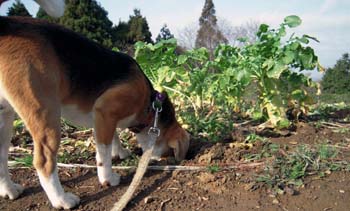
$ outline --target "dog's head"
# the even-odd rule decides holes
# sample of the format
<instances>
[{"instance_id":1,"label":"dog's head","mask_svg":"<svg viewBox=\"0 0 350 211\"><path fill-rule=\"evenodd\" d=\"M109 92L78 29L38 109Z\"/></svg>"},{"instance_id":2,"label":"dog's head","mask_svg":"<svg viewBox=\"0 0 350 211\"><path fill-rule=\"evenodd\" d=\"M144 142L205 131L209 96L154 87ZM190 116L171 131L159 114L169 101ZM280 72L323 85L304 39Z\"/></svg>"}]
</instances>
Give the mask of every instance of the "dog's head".
<instances>
[{"instance_id":1,"label":"dog's head","mask_svg":"<svg viewBox=\"0 0 350 211\"><path fill-rule=\"evenodd\" d=\"M154 158L158 158L163 156L174 155L175 159L179 161L183 160L186 156L189 147L190 137L187 131L183 129L176 119L174 107L165 91L160 94L163 96L162 103L162 108L158 118L158 126L160 130L160 135L157 140L154 148L153 155ZM149 127L148 127L136 136L144 151L148 146L148 137L147 135ZM152 123L153 126L153 120Z\"/></svg>"},{"instance_id":2,"label":"dog's head","mask_svg":"<svg viewBox=\"0 0 350 211\"><path fill-rule=\"evenodd\" d=\"M163 142L167 143L168 148L167 150L171 149L177 161L183 160L185 157L189 148L190 136L187 131L183 129L176 119L174 107L169 98L166 92L163 92L164 99L162 105L162 110L159 117L159 123L161 130L161 134L159 142Z\"/></svg>"}]
</instances>

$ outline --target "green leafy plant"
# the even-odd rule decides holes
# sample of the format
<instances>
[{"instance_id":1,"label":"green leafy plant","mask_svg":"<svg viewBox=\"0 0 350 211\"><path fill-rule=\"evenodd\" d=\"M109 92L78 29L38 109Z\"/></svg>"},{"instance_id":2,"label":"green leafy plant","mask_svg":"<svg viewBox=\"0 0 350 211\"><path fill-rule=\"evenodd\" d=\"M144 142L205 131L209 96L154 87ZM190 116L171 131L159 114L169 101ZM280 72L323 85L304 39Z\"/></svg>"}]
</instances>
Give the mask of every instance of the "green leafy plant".
<instances>
[{"instance_id":1,"label":"green leafy plant","mask_svg":"<svg viewBox=\"0 0 350 211\"><path fill-rule=\"evenodd\" d=\"M301 25L301 19L296 16L287 16L278 29L272 29L266 24L261 25L257 34L257 42L239 47L227 45L219 45L216 49L212 58L206 48L195 49L182 52L178 50L176 40L172 39L160 41L156 44L150 44L139 42L135 44L135 58L151 81L157 90L167 90L176 104L181 123L185 124L191 132L215 141L225 136L225 131L230 131L233 114L257 119L263 119L267 125L273 128L287 128L291 123L287 115L287 110L292 110L296 119L302 113L306 113L312 101L307 88L315 86L311 79L299 72L323 67L318 64L318 59L311 47L307 46L310 41L317 41L317 39L308 35L298 37L293 34L287 39L287 28L293 28ZM248 102L244 101L244 93L251 84L256 84L257 103Z\"/></svg>"},{"instance_id":2,"label":"green leafy plant","mask_svg":"<svg viewBox=\"0 0 350 211\"><path fill-rule=\"evenodd\" d=\"M308 109L307 105L311 103L311 100L307 93L306 87L314 86L310 78L291 70L311 70L318 66L318 59L311 47L305 46L311 40L317 41L317 39L307 35L303 35L302 37L298 37L293 34L285 41L282 39L287 35L286 31L287 27L291 28L300 25L301 19L296 16L287 16L278 29L270 29L268 25L262 24L257 34L259 40L254 44L248 45L242 49L243 53L244 66L248 67L245 72L249 77L255 81L258 87L259 99L260 108L266 119L273 127L283 128L288 127L290 123L287 117L286 112L289 108L298 109L302 112L306 112Z\"/></svg>"}]
</instances>

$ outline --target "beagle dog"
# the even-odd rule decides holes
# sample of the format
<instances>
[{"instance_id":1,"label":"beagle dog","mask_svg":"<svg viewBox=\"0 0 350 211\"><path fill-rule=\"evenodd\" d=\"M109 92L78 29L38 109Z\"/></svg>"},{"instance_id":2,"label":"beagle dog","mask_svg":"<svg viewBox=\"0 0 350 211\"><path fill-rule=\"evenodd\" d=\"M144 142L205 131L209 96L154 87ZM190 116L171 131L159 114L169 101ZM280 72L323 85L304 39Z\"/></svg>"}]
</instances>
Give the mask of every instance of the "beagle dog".
<instances>
[{"instance_id":1,"label":"beagle dog","mask_svg":"<svg viewBox=\"0 0 350 211\"><path fill-rule=\"evenodd\" d=\"M60 141L60 117L65 118L78 125L93 128L96 144L96 158L98 179L101 184L114 186L119 184L120 176L112 171L112 158L116 156L123 158L128 156L130 152L122 147L115 132L117 128L129 128L136 133L137 139L144 151L148 149L148 131L155 118L154 112L151 105L157 93L134 59L125 54L112 51L68 29L38 19L14 17L0 17L0 196L15 199L22 193L23 189L20 185L12 182L9 175L7 163L8 159L8 151L15 112L21 117L33 138L34 144L34 163L40 182L54 208L70 209L79 203L79 198L74 194L65 192L59 180L56 162L56 157ZM159 127L161 132L154 147L153 156L158 157L172 153L178 161L184 159L189 146L189 135L176 120L174 107L165 93L165 98L162 103L162 110L159 115Z\"/></svg>"}]
</instances>

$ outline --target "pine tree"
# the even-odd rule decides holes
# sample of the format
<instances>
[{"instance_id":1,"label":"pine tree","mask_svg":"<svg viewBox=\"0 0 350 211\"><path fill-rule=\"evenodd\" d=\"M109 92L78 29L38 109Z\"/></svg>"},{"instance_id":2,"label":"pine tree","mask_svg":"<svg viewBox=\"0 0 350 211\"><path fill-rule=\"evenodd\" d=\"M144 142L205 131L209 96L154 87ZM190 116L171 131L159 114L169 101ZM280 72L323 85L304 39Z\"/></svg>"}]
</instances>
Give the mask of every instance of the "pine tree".
<instances>
[{"instance_id":1,"label":"pine tree","mask_svg":"<svg viewBox=\"0 0 350 211\"><path fill-rule=\"evenodd\" d=\"M167 40L175 37L174 36L173 33L172 35L168 27L167 28L167 24L164 24L160 31L160 32L157 37L156 40L156 42L158 42L162 40Z\"/></svg>"},{"instance_id":2,"label":"pine tree","mask_svg":"<svg viewBox=\"0 0 350 211\"><path fill-rule=\"evenodd\" d=\"M75 31L80 33L93 40L107 47L112 48L112 22L108 19L107 15L108 15L107 11L103 8L94 0L67 0L66 3L65 13L63 17L60 18L59 23Z\"/></svg>"},{"instance_id":3,"label":"pine tree","mask_svg":"<svg viewBox=\"0 0 350 211\"><path fill-rule=\"evenodd\" d=\"M203 47L207 48L211 53L212 53L217 46L221 43L225 43L229 42L227 40L219 29L217 25L217 19L215 13L216 13L214 5L212 0L206 0L205 3L199 22L200 27L197 33L197 36L195 44L196 48Z\"/></svg>"},{"instance_id":4,"label":"pine tree","mask_svg":"<svg viewBox=\"0 0 350 211\"><path fill-rule=\"evenodd\" d=\"M328 68L325 73L323 77L321 82L323 93L334 94L345 94L350 92L350 61L349 54L347 53L343 55L341 59L337 61L337 62L333 68Z\"/></svg>"},{"instance_id":5,"label":"pine tree","mask_svg":"<svg viewBox=\"0 0 350 211\"><path fill-rule=\"evenodd\" d=\"M140 10L136 9L134 11L134 15L130 16L130 18L128 22L129 27L128 38L128 42L131 44L133 44L137 42L138 41L142 41L150 43L153 43L152 38L151 40L152 35L150 31L149 32L149 27L147 21L145 17L142 17Z\"/></svg>"},{"instance_id":6,"label":"pine tree","mask_svg":"<svg viewBox=\"0 0 350 211\"><path fill-rule=\"evenodd\" d=\"M20 0L16 0L16 1L8 10L7 15L10 16L20 16L31 17L30 13L27 10L24 5Z\"/></svg>"},{"instance_id":7,"label":"pine tree","mask_svg":"<svg viewBox=\"0 0 350 211\"><path fill-rule=\"evenodd\" d=\"M128 49L129 48L128 44L128 40L129 26L127 22L119 21L118 25L114 26L112 29L112 38L113 46L118 48L120 50L124 51Z\"/></svg>"}]
</instances>

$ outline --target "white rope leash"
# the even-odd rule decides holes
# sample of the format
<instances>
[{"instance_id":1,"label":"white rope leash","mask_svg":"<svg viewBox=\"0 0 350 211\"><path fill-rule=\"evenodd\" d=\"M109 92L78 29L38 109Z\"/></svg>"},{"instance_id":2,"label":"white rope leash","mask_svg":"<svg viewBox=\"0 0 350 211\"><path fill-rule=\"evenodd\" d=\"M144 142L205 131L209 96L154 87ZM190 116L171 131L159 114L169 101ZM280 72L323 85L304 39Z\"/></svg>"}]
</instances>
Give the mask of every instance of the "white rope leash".
<instances>
[{"instance_id":1,"label":"white rope leash","mask_svg":"<svg viewBox=\"0 0 350 211\"><path fill-rule=\"evenodd\" d=\"M146 172L153 153L154 146L157 139L160 135L160 130L158 127L158 120L159 114L162 110L161 101L157 101L161 103L157 105L156 106L155 100L153 103L152 101L152 106L155 112L155 115L153 127L150 127L148 132L149 138L149 147L143 154L139 162L138 167L132 181L127 190L117 203L115 203L111 211L122 211L126 206L128 204L137 188L141 182L141 180Z\"/></svg>"}]
</instances>

